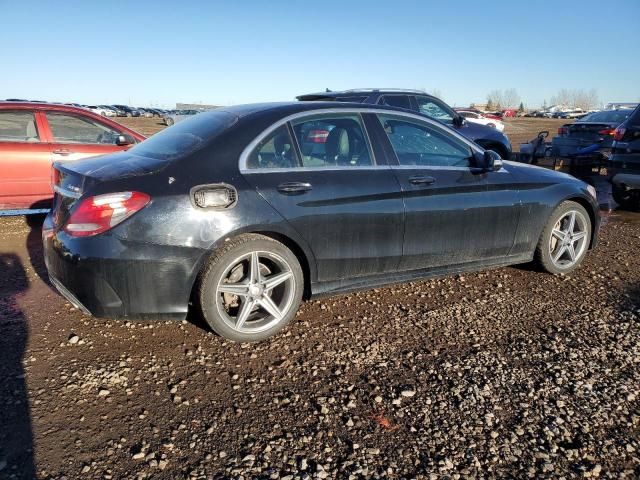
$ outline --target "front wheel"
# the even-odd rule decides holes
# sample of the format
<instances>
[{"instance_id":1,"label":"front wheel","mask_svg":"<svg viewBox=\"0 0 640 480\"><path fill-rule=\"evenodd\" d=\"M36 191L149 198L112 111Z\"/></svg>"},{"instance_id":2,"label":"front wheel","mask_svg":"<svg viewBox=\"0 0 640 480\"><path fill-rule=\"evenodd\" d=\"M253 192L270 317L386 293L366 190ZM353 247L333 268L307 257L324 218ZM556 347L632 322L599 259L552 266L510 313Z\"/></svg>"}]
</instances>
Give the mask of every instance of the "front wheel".
<instances>
[{"instance_id":1,"label":"front wheel","mask_svg":"<svg viewBox=\"0 0 640 480\"><path fill-rule=\"evenodd\" d=\"M540 237L535 254L535 262L544 270L553 274L568 274L577 268L582 262L590 244L592 226L590 218L584 207L574 201L566 201L559 205L552 214Z\"/></svg>"},{"instance_id":2,"label":"front wheel","mask_svg":"<svg viewBox=\"0 0 640 480\"><path fill-rule=\"evenodd\" d=\"M199 298L203 316L210 327L218 334L233 341L250 342L262 340L275 334L287 325L295 315L302 299L304 280L302 269L296 256L283 244L265 236L254 234L246 234L226 242L212 257L201 275L199 291Z\"/></svg>"}]
</instances>

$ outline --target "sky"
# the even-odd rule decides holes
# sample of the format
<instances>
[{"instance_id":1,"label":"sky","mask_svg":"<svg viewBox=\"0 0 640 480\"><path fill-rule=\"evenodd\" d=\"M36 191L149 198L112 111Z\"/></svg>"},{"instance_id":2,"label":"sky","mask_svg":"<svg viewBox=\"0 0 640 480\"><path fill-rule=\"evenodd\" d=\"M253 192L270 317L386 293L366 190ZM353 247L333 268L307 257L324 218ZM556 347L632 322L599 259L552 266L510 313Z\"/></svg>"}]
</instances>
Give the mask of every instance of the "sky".
<instances>
[{"instance_id":1,"label":"sky","mask_svg":"<svg viewBox=\"0 0 640 480\"><path fill-rule=\"evenodd\" d=\"M176 102L228 105L242 103L290 100L302 93L363 87L416 88L439 92L451 106L484 103L490 90L515 88L526 107L534 108L551 99L560 89L596 89L601 101L640 101L640 51L637 44L640 27L640 0L592 1L391 0L247 1L150 1L0 0L0 98L20 98L89 104L122 103L138 106L174 107Z\"/></svg>"}]
</instances>

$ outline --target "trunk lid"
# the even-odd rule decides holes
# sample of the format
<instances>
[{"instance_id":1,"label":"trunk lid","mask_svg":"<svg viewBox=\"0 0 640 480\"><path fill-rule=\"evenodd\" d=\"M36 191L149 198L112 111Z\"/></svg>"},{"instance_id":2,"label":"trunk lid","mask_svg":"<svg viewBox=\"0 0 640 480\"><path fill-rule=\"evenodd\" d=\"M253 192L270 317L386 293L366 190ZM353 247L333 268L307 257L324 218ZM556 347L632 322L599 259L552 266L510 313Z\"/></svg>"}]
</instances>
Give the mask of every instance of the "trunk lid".
<instances>
[{"instance_id":1,"label":"trunk lid","mask_svg":"<svg viewBox=\"0 0 640 480\"><path fill-rule=\"evenodd\" d=\"M576 122L565 126L569 132L568 137L593 142L601 141L601 139L613 141L613 137L612 134L604 133L599 132L610 130L611 132L615 129L617 125L609 123Z\"/></svg>"}]
</instances>

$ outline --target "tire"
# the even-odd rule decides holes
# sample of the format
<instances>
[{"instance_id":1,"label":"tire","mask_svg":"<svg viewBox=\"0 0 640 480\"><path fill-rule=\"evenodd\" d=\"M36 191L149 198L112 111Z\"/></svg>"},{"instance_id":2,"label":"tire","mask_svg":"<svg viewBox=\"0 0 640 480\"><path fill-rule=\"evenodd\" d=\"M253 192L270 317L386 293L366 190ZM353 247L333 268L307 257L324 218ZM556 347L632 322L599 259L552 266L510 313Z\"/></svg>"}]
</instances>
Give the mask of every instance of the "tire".
<instances>
[{"instance_id":1,"label":"tire","mask_svg":"<svg viewBox=\"0 0 640 480\"><path fill-rule=\"evenodd\" d=\"M172 126L174 124L174 120L171 118L167 118L166 117L165 122L167 126Z\"/></svg>"},{"instance_id":2,"label":"tire","mask_svg":"<svg viewBox=\"0 0 640 480\"><path fill-rule=\"evenodd\" d=\"M131 113L127 113L126 116L127 117L132 117L132 114Z\"/></svg>"},{"instance_id":3,"label":"tire","mask_svg":"<svg viewBox=\"0 0 640 480\"><path fill-rule=\"evenodd\" d=\"M298 259L285 245L271 238L256 234L244 234L224 243L222 247L213 253L200 275L197 293L203 317L212 330L221 336L230 340L240 342L253 342L263 340L274 335L285 327L294 317L301 303L304 289L304 276Z\"/></svg>"},{"instance_id":4,"label":"tire","mask_svg":"<svg viewBox=\"0 0 640 480\"><path fill-rule=\"evenodd\" d=\"M566 274L570 273L580 266L588 250L591 239L592 226L589 214L580 204L572 201L565 201L555 209L542 232L535 251L534 260L538 267L551 274ZM571 227L571 219L573 215L573 227Z\"/></svg>"},{"instance_id":5,"label":"tire","mask_svg":"<svg viewBox=\"0 0 640 480\"><path fill-rule=\"evenodd\" d=\"M634 198L633 191L625 189L613 184L612 187L612 196L616 203L618 203L621 208L635 210L640 208L640 197Z\"/></svg>"}]
</instances>

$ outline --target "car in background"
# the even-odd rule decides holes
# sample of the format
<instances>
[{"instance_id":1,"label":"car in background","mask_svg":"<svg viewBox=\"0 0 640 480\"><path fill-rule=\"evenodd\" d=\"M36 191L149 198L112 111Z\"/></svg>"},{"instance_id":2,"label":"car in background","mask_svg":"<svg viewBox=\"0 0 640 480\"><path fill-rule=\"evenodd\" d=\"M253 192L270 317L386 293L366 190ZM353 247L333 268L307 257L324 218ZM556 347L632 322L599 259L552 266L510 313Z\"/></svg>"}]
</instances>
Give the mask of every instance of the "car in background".
<instances>
[{"instance_id":1,"label":"car in background","mask_svg":"<svg viewBox=\"0 0 640 480\"><path fill-rule=\"evenodd\" d=\"M117 111L114 107L107 105L98 105L98 107L102 109L108 117L115 117L119 116Z\"/></svg>"},{"instance_id":2,"label":"car in background","mask_svg":"<svg viewBox=\"0 0 640 480\"><path fill-rule=\"evenodd\" d=\"M203 112L199 110L176 110L171 113L166 114L163 118L165 125L170 126L192 116Z\"/></svg>"},{"instance_id":3,"label":"car in background","mask_svg":"<svg viewBox=\"0 0 640 480\"><path fill-rule=\"evenodd\" d=\"M626 120L617 127L613 136L614 140L607 168L607 172L612 185L612 192L614 200L624 208L640 209L640 105L628 115Z\"/></svg>"},{"instance_id":4,"label":"car in background","mask_svg":"<svg viewBox=\"0 0 640 480\"><path fill-rule=\"evenodd\" d=\"M451 107L441 100L420 90L386 89L352 89L343 91L329 91L302 95L295 97L300 101L332 101L361 103L392 106L414 111L447 125L484 148L495 151L504 159L510 159L512 148L508 138L501 132L494 128L466 121L464 117L455 112Z\"/></svg>"},{"instance_id":5,"label":"car in background","mask_svg":"<svg viewBox=\"0 0 640 480\"><path fill-rule=\"evenodd\" d=\"M598 144L597 150L601 152L605 151L611 148L614 140L614 132L616 128L628 118L632 111L631 109L620 109L596 112L586 115L573 123L566 124L558 128L557 136L552 139L551 151L551 155L555 157L563 157L576 154L581 150Z\"/></svg>"},{"instance_id":6,"label":"car in background","mask_svg":"<svg viewBox=\"0 0 640 480\"><path fill-rule=\"evenodd\" d=\"M240 342L264 340L281 330L294 318L303 297L378 287L387 284L534 261L541 269L554 274L566 274L576 269L596 242L600 219L595 189L580 180L558 172L502 160L441 122L408 110L379 105L330 102L291 102L223 107L196 115L160 132L126 152L78 161L54 164L55 203L42 228L45 261L51 281L72 304L86 313L101 317L185 319L191 307L220 336ZM319 150L306 149L317 137L307 133L321 128L329 132Z\"/></svg>"},{"instance_id":7,"label":"car in background","mask_svg":"<svg viewBox=\"0 0 640 480\"><path fill-rule=\"evenodd\" d=\"M154 116L152 111L149 111L151 110L147 108L137 107L136 109L140 112L140 116L147 118L151 118Z\"/></svg>"},{"instance_id":8,"label":"car in background","mask_svg":"<svg viewBox=\"0 0 640 480\"><path fill-rule=\"evenodd\" d=\"M125 105L114 105L117 109L122 111L126 117L139 117L141 116L140 112L136 109Z\"/></svg>"},{"instance_id":9,"label":"car in background","mask_svg":"<svg viewBox=\"0 0 640 480\"><path fill-rule=\"evenodd\" d=\"M90 105L86 107L86 108L94 113L95 113L102 116L113 116L112 113L113 111L105 109L105 108L101 106L91 105Z\"/></svg>"},{"instance_id":10,"label":"car in background","mask_svg":"<svg viewBox=\"0 0 640 480\"><path fill-rule=\"evenodd\" d=\"M488 126L497 129L498 131L503 132L505 127L502 121L491 118L486 118L483 114L471 111L462 110L456 109L456 112L462 116L468 121L470 122Z\"/></svg>"},{"instance_id":11,"label":"car in background","mask_svg":"<svg viewBox=\"0 0 640 480\"><path fill-rule=\"evenodd\" d=\"M145 139L143 135L88 110L71 106L25 102L0 102L0 210L40 208L48 208L53 194L51 187L51 166L53 162L65 162L82 158L125 150Z\"/></svg>"}]
</instances>

